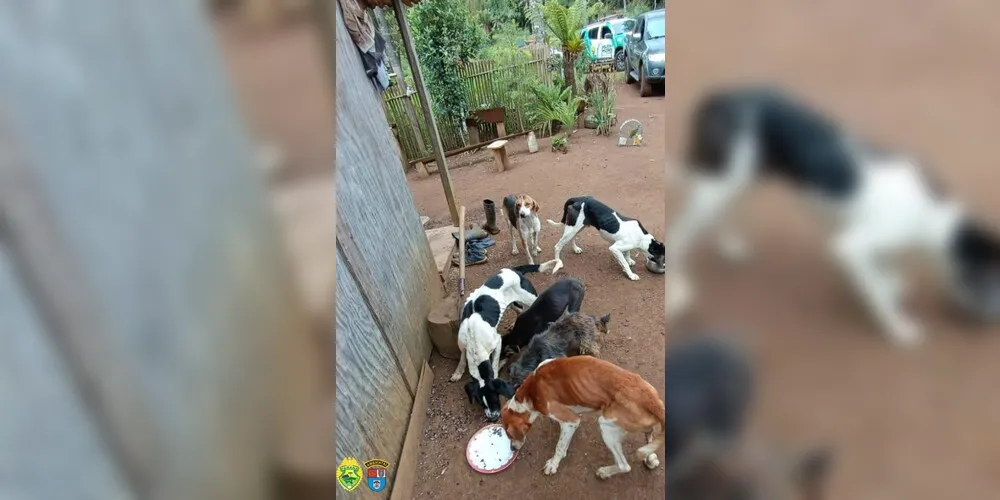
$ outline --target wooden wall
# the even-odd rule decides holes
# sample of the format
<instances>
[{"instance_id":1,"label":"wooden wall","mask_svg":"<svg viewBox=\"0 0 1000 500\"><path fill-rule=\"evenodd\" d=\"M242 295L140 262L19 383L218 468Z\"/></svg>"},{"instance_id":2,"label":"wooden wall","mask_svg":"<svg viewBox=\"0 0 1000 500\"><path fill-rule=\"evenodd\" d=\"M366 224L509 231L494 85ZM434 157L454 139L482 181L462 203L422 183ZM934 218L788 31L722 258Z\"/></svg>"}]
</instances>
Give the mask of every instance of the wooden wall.
<instances>
[{"instance_id":1,"label":"wooden wall","mask_svg":"<svg viewBox=\"0 0 1000 500\"><path fill-rule=\"evenodd\" d=\"M238 116L202 3L117 0L0 2L0 208L3 225L0 261L0 499L177 499L256 500L268 498L275 434L278 345L306 336L307 323L243 123Z\"/></svg>"},{"instance_id":2,"label":"wooden wall","mask_svg":"<svg viewBox=\"0 0 1000 500\"><path fill-rule=\"evenodd\" d=\"M349 455L361 461L380 457L397 466L421 368L431 352L431 344L426 332L426 314L442 293L433 258L404 175L399 167L401 160L382 107L380 95L366 78L360 56L345 29L339 4L336 11L337 117L336 183L337 187L337 341L336 364L337 396L336 410L337 461Z\"/></svg>"}]
</instances>

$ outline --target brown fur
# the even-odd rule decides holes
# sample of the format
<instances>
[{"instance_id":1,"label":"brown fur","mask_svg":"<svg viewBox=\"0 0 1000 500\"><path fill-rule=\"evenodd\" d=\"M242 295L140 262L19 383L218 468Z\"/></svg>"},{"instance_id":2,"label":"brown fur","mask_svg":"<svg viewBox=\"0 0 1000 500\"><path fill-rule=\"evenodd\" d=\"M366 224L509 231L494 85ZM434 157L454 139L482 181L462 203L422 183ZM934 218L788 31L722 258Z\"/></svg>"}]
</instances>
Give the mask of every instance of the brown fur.
<instances>
[{"instance_id":1,"label":"brown fur","mask_svg":"<svg viewBox=\"0 0 1000 500\"><path fill-rule=\"evenodd\" d=\"M531 417L532 412L564 422L578 421L579 417L569 407L591 408L607 419L613 419L617 425L628 432L642 432L647 434L647 441L650 453L662 446L665 417L664 403L654 388L639 375L619 367L607 361L590 356L578 356L551 360L538 367L518 389L512 401L504 407L501 417L506 433L511 440L522 443L532 424ZM518 412L511 408L511 402L530 403L531 411Z\"/></svg>"},{"instance_id":2,"label":"brown fur","mask_svg":"<svg viewBox=\"0 0 1000 500\"><path fill-rule=\"evenodd\" d=\"M540 204L528 194L521 194L516 196L515 208L515 212L511 218L515 223L515 228L518 229L517 235L521 243L521 247L525 249L526 252L531 252L531 249L529 249L520 230L519 224L520 224L519 214L522 206L528 207L530 211L537 216L540 210Z\"/></svg>"}]
</instances>

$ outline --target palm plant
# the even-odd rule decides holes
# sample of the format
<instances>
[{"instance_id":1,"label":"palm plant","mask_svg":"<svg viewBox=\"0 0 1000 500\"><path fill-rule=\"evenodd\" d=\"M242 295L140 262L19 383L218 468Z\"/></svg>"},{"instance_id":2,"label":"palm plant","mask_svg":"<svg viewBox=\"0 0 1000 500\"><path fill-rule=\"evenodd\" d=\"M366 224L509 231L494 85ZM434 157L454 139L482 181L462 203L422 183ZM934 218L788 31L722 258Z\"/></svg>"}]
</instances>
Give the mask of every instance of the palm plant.
<instances>
[{"instance_id":1,"label":"palm plant","mask_svg":"<svg viewBox=\"0 0 1000 500\"><path fill-rule=\"evenodd\" d=\"M552 124L558 124L564 129L571 129L576 120L576 114L579 104L583 99L579 97L574 97L569 87L561 88L555 85L532 82L526 86L528 97L526 104L525 114L533 128L539 129L548 136L552 133Z\"/></svg>"},{"instance_id":2,"label":"palm plant","mask_svg":"<svg viewBox=\"0 0 1000 500\"><path fill-rule=\"evenodd\" d=\"M550 34L559 42L562 53L563 77L570 90L572 96L577 96L574 64L579 55L585 48L581 33L588 15L587 0L575 0L568 8L556 0L546 0L541 9L542 19Z\"/></svg>"}]
</instances>

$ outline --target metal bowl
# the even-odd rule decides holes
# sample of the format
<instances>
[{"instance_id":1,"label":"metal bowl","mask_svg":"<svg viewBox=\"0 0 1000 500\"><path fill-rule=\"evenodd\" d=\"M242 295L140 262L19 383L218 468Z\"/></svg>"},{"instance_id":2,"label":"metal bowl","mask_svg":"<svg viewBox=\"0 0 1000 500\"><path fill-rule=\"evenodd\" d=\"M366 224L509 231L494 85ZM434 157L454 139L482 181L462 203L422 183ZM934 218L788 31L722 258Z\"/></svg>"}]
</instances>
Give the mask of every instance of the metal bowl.
<instances>
[{"instance_id":1,"label":"metal bowl","mask_svg":"<svg viewBox=\"0 0 1000 500\"><path fill-rule=\"evenodd\" d=\"M665 274L665 265L660 264L655 261L651 259L647 259L645 265L646 268L649 272L657 274Z\"/></svg>"}]
</instances>

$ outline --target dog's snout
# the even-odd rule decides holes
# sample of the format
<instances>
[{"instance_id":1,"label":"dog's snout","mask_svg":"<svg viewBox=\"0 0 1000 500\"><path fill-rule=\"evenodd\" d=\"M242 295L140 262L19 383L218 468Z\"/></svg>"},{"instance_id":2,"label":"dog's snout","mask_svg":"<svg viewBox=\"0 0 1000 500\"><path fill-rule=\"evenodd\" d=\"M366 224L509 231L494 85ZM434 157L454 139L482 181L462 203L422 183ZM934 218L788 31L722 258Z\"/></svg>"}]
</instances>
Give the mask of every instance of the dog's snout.
<instances>
[{"instance_id":1,"label":"dog's snout","mask_svg":"<svg viewBox=\"0 0 1000 500\"><path fill-rule=\"evenodd\" d=\"M486 418L489 422L496 422L500 417L500 412L498 411L495 412L493 411L488 410L485 412Z\"/></svg>"},{"instance_id":2,"label":"dog's snout","mask_svg":"<svg viewBox=\"0 0 1000 500\"><path fill-rule=\"evenodd\" d=\"M510 446L511 451L517 451L517 447L512 443Z\"/></svg>"}]
</instances>

